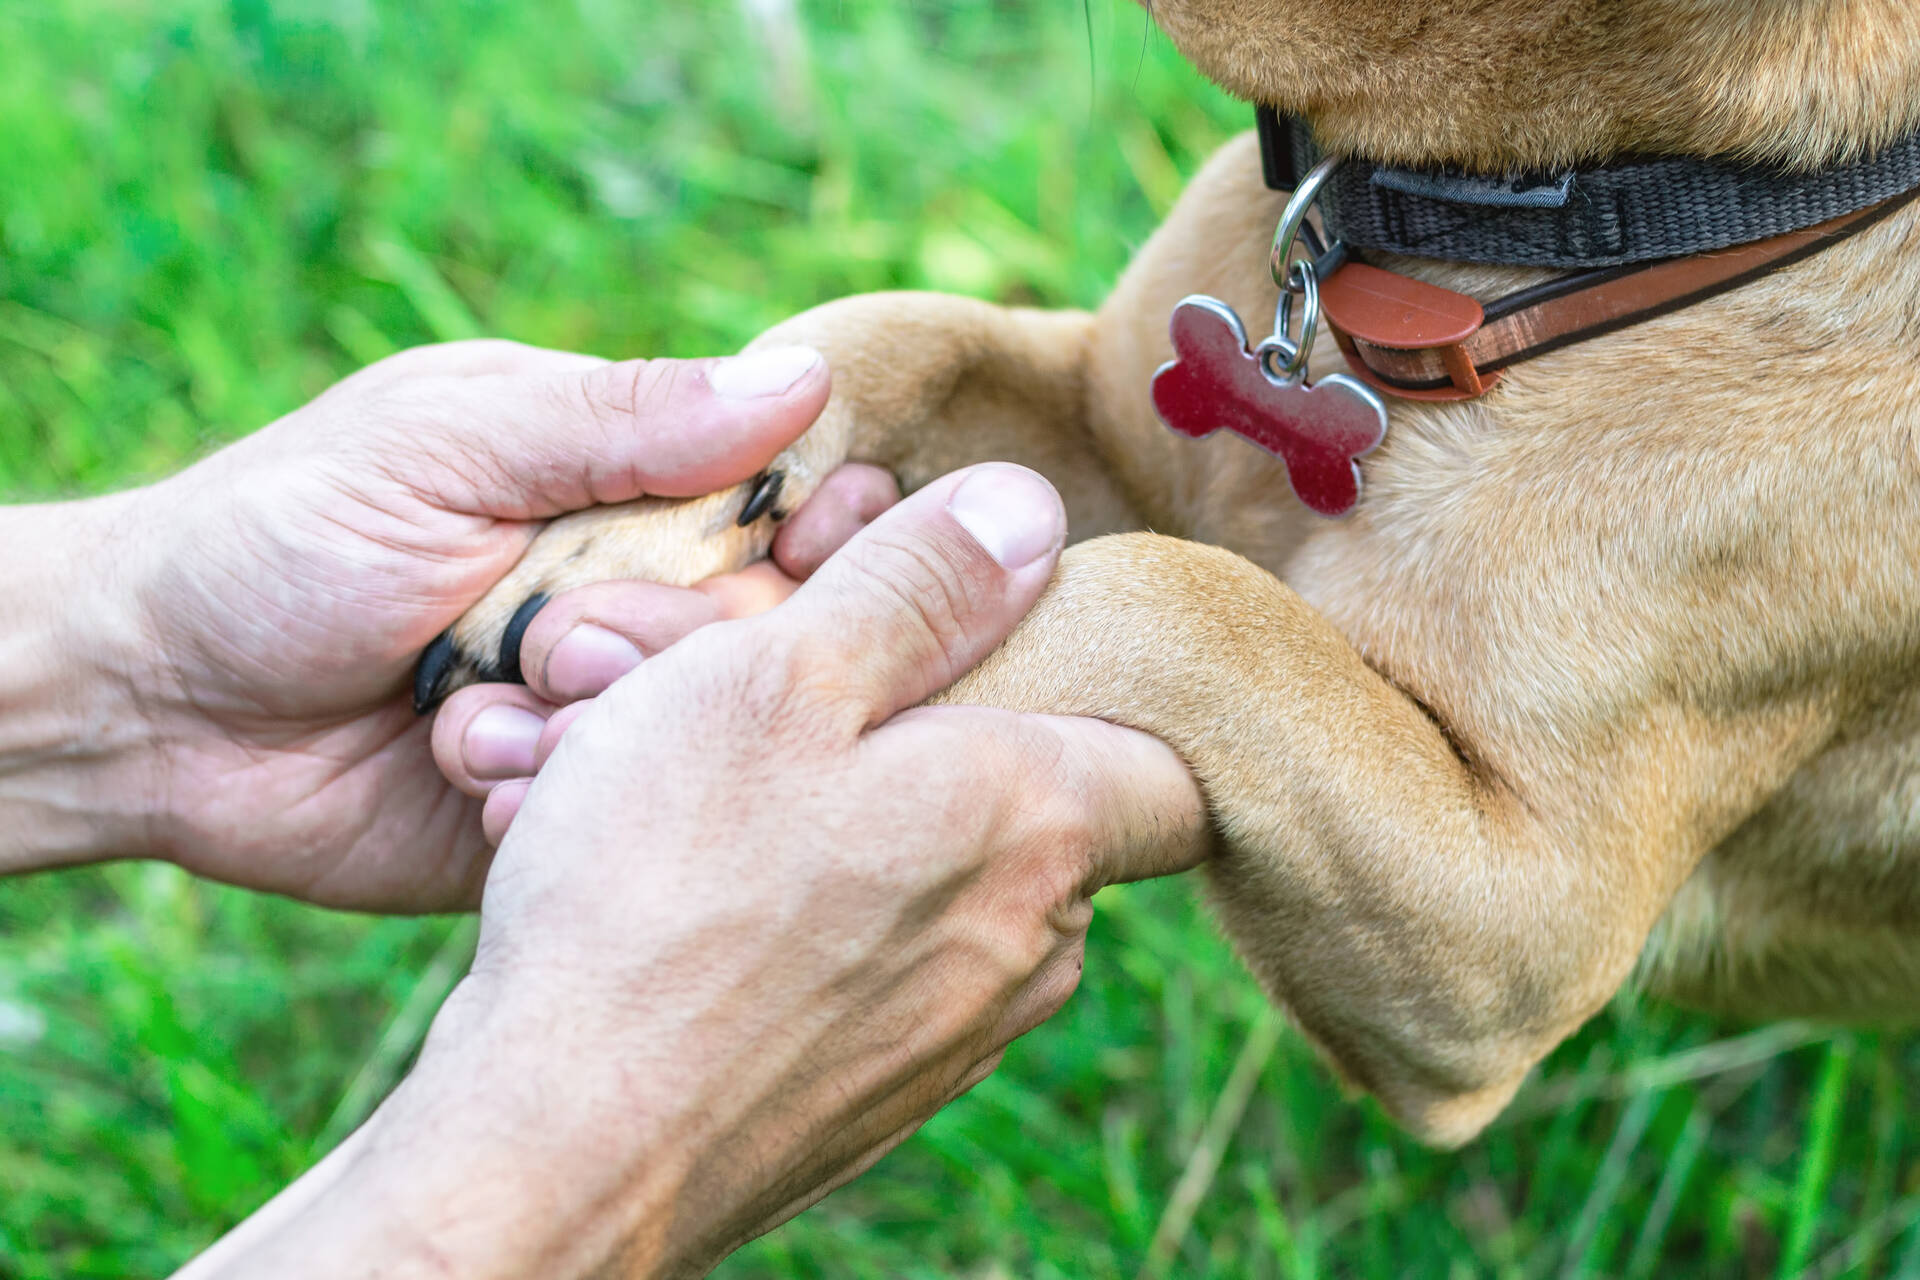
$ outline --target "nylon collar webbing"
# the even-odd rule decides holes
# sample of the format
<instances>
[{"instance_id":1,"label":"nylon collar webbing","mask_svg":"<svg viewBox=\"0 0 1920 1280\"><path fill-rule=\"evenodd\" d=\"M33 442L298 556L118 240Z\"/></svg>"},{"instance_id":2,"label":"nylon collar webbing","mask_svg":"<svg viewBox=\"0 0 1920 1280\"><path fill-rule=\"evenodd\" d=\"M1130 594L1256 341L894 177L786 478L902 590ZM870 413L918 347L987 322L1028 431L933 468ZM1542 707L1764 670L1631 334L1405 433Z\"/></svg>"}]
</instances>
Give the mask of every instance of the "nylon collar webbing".
<instances>
[{"instance_id":1,"label":"nylon collar webbing","mask_svg":"<svg viewBox=\"0 0 1920 1280\"><path fill-rule=\"evenodd\" d=\"M1594 169L1501 178L1350 163L1339 169L1320 196L1319 208L1330 233L1351 247L1435 259L1558 268L1607 267L1705 253L1810 227L1920 187L1920 134L1915 132L1865 161L1804 175L1732 160L1677 157L1636 158ZM1264 173L1268 187L1285 191L1321 157L1304 123L1262 107L1257 114Z\"/></svg>"}]
</instances>

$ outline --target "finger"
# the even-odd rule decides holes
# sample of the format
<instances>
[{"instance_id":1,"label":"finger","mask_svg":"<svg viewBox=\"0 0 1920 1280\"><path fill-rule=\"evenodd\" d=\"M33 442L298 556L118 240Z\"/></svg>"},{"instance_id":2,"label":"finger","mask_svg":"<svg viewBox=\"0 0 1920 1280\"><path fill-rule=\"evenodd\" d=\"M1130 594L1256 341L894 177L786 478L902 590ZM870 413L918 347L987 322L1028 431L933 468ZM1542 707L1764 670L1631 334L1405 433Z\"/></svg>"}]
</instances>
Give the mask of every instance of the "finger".
<instances>
[{"instance_id":1,"label":"finger","mask_svg":"<svg viewBox=\"0 0 1920 1280\"><path fill-rule=\"evenodd\" d=\"M1051 775L1032 778L1034 787L1072 796L1087 826L1091 862L1086 890L1089 895L1102 887L1184 872L1204 862L1212 846L1205 800L1189 767L1170 746L1146 733L1084 717L1041 717L1066 744Z\"/></svg>"},{"instance_id":2,"label":"finger","mask_svg":"<svg viewBox=\"0 0 1920 1280\"><path fill-rule=\"evenodd\" d=\"M675 644L693 631L712 622L762 613L787 599L799 585L763 561L737 573L721 575L685 589L628 579L598 583L566 592L543 605L527 626L519 644L520 668L530 687L550 702L562 704L596 696L645 659Z\"/></svg>"},{"instance_id":3,"label":"finger","mask_svg":"<svg viewBox=\"0 0 1920 1280\"><path fill-rule=\"evenodd\" d=\"M937 480L881 516L835 556L778 611L736 626L764 630L768 646L796 648L796 656L819 673L809 688L836 695L847 714L868 727L944 688L994 648L1036 602L1052 572L1066 532L1060 499L1046 479L1023 467L995 462Z\"/></svg>"},{"instance_id":4,"label":"finger","mask_svg":"<svg viewBox=\"0 0 1920 1280\"><path fill-rule=\"evenodd\" d=\"M531 779L518 779L500 783L488 793L482 812L482 828L487 842L497 847L503 840L524 802L531 785Z\"/></svg>"},{"instance_id":5,"label":"finger","mask_svg":"<svg viewBox=\"0 0 1920 1280\"><path fill-rule=\"evenodd\" d=\"M469 796L486 796L499 781L533 774L537 744L553 707L519 685L485 684L461 689L441 707L432 726L431 744L435 763L450 783Z\"/></svg>"},{"instance_id":6,"label":"finger","mask_svg":"<svg viewBox=\"0 0 1920 1280\"><path fill-rule=\"evenodd\" d=\"M416 392L429 401L394 414L402 438L391 442L429 458L414 483L425 496L446 509L507 519L534 519L645 496L698 496L753 477L812 423L826 403L830 380L823 358L809 347L780 347L724 359L627 361L550 375L427 379Z\"/></svg>"},{"instance_id":7,"label":"finger","mask_svg":"<svg viewBox=\"0 0 1920 1280\"><path fill-rule=\"evenodd\" d=\"M799 582L771 563L762 561L734 573L719 575L696 584L690 589L705 596L716 604L721 619L745 618L764 612L787 600L798 588Z\"/></svg>"},{"instance_id":8,"label":"finger","mask_svg":"<svg viewBox=\"0 0 1920 1280\"><path fill-rule=\"evenodd\" d=\"M548 720L535 749L535 772L543 768L571 725L587 710L591 703L583 701L571 704L556 711Z\"/></svg>"},{"instance_id":9,"label":"finger","mask_svg":"<svg viewBox=\"0 0 1920 1280\"><path fill-rule=\"evenodd\" d=\"M1169 746L1147 734L1092 718L1028 714L965 706L937 706L912 709L872 731L861 744L868 759L899 761L950 761L977 772L956 784L978 795L1008 797L996 811L982 818L1002 829L1002 840L1051 851L1050 856L1076 859L1077 897L1084 898L1109 885L1182 872L1200 864L1210 851L1211 835L1203 796L1188 767Z\"/></svg>"},{"instance_id":10,"label":"finger","mask_svg":"<svg viewBox=\"0 0 1920 1280\"><path fill-rule=\"evenodd\" d=\"M846 464L832 472L811 497L780 529L771 548L772 560L789 576L802 580L811 576L827 559L867 525L900 500L899 485L890 471L864 464Z\"/></svg>"},{"instance_id":11,"label":"finger","mask_svg":"<svg viewBox=\"0 0 1920 1280\"><path fill-rule=\"evenodd\" d=\"M720 603L700 591L640 581L621 580L596 583L561 593L543 606L527 626L520 645L520 667L530 687L552 703L563 704L595 696L647 657L660 652L688 633L722 617Z\"/></svg>"}]
</instances>

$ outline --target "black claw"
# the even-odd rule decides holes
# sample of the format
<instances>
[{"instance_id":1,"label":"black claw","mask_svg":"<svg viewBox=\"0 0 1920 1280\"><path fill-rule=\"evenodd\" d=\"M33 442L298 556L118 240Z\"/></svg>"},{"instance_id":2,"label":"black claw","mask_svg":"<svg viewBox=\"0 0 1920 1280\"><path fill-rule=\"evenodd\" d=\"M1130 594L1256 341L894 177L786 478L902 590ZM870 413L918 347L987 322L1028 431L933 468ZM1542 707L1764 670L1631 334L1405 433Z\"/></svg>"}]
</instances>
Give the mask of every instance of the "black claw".
<instances>
[{"instance_id":1,"label":"black claw","mask_svg":"<svg viewBox=\"0 0 1920 1280\"><path fill-rule=\"evenodd\" d=\"M501 679L525 685L526 681L521 666L521 648L525 633L531 622L549 600L548 593L538 592L524 601L512 616L503 633L499 648L498 666Z\"/></svg>"},{"instance_id":2,"label":"black claw","mask_svg":"<svg viewBox=\"0 0 1920 1280\"><path fill-rule=\"evenodd\" d=\"M774 469L763 474L737 519L737 524L742 527L752 523L770 510L779 497L785 478L784 471Z\"/></svg>"},{"instance_id":3,"label":"black claw","mask_svg":"<svg viewBox=\"0 0 1920 1280\"><path fill-rule=\"evenodd\" d=\"M417 715L424 715L438 705L445 693L445 688L455 665L455 649L450 629L439 634L422 653L415 671L413 687L413 707Z\"/></svg>"}]
</instances>

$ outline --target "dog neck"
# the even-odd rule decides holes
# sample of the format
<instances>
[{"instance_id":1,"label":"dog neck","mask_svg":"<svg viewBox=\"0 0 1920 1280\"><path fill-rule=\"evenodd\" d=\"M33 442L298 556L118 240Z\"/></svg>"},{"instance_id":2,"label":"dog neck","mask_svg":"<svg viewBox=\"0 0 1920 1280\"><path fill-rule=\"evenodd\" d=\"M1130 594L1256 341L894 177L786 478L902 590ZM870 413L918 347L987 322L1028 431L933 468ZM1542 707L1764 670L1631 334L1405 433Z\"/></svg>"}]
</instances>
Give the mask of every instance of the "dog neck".
<instances>
[{"instance_id":1,"label":"dog neck","mask_svg":"<svg viewBox=\"0 0 1920 1280\"><path fill-rule=\"evenodd\" d=\"M1812 172L1789 171L1728 158L1630 158L1613 165L1546 173L1487 175L1324 160L1307 126L1262 107L1258 118L1263 174L1270 189L1313 188L1333 245L1312 247L1325 313L1355 374L1381 392L1405 398L1440 400L1481 396L1514 363L1691 305L1813 255L1880 220L1920 193L1920 130L1872 155ZM1486 302L1360 260L1367 255L1572 271Z\"/></svg>"},{"instance_id":2,"label":"dog neck","mask_svg":"<svg viewBox=\"0 0 1920 1280\"><path fill-rule=\"evenodd\" d=\"M1695 255L1752 243L1849 215L1920 187L1920 134L1917 129L1868 157L1811 171L1795 171L1728 157L1632 157L1608 165L1530 173L1472 174L1453 169L1418 169L1354 161L1341 166L1320 196L1319 207L1328 232L1351 249L1460 262L1586 270ZM1262 106L1257 115L1264 179L1271 189L1288 192L1324 155L1305 123Z\"/></svg>"}]
</instances>

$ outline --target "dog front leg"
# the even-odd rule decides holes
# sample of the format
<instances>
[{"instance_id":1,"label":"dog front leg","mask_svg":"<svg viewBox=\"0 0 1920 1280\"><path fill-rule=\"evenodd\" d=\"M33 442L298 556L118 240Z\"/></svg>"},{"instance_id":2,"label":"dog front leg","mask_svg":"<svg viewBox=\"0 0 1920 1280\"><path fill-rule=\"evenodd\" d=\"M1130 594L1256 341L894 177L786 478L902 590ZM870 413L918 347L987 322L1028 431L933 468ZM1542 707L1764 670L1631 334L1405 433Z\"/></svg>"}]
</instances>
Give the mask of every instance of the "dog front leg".
<instances>
[{"instance_id":1,"label":"dog front leg","mask_svg":"<svg viewBox=\"0 0 1920 1280\"><path fill-rule=\"evenodd\" d=\"M1218 840L1210 871L1220 914L1248 966L1326 1050L1338 1068L1423 1139L1448 1145L1470 1138L1506 1104L1530 1067L1605 1002L1627 975L1650 928L1698 853L1696 841L1628 794L1637 784L1656 797L1670 759L1644 742L1620 744L1620 759L1546 770L1520 788L1461 753L1423 708L1366 664L1345 637L1287 587L1248 561L1215 547L1134 533L1070 548L1048 596L1010 640L942 700L1104 718L1164 739L1190 763L1207 797Z\"/></svg>"}]
</instances>

